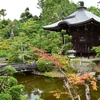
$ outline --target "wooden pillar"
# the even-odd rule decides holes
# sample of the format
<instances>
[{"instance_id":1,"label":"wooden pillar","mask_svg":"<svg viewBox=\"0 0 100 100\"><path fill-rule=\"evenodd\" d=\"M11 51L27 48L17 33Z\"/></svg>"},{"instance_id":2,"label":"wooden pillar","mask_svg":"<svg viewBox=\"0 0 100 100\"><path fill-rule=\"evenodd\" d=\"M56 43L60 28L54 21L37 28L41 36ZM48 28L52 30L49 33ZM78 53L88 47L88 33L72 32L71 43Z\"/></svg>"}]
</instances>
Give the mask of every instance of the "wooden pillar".
<instances>
[{"instance_id":1,"label":"wooden pillar","mask_svg":"<svg viewBox=\"0 0 100 100\"><path fill-rule=\"evenodd\" d=\"M64 35L63 33L62 36L62 43L65 44Z\"/></svg>"},{"instance_id":2,"label":"wooden pillar","mask_svg":"<svg viewBox=\"0 0 100 100\"><path fill-rule=\"evenodd\" d=\"M62 44L65 44L64 34L66 33L66 30L62 30L61 32L62 40ZM65 50L63 50L62 53L62 55L65 55Z\"/></svg>"}]
</instances>

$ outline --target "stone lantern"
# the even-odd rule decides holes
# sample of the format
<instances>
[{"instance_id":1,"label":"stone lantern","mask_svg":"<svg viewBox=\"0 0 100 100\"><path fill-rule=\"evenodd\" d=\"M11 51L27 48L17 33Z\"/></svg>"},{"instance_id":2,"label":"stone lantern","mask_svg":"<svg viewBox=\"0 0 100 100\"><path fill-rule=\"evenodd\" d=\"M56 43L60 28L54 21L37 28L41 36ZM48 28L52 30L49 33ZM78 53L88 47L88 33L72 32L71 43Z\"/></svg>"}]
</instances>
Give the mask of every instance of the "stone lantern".
<instances>
[{"instance_id":1,"label":"stone lantern","mask_svg":"<svg viewBox=\"0 0 100 100\"><path fill-rule=\"evenodd\" d=\"M72 49L70 50L68 50L69 56L67 56L71 59L74 59L75 57L75 55L76 51Z\"/></svg>"}]
</instances>

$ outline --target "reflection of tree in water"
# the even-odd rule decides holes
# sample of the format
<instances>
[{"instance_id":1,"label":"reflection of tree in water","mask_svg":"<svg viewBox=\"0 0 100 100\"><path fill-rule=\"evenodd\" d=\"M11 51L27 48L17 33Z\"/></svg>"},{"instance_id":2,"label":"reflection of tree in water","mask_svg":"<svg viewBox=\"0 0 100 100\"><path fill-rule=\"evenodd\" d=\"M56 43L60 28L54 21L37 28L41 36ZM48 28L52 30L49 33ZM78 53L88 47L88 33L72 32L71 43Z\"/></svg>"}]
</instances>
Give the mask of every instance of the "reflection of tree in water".
<instances>
[{"instance_id":1,"label":"reflection of tree in water","mask_svg":"<svg viewBox=\"0 0 100 100\"><path fill-rule=\"evenodd\" d=\"M44 99L45 100L57 100L56 96L55 98L56 94L57 93L58 93L62 95L60 95L61 98L58 100L62 100L64 99L60 99L64 97L66 98L69 96L65 94L62 94L61 93L67 92L66 91L66 89L62 86L64 85L62 79L52 78L48 78L40 76L35 76L31 75L29 76L25 75L27 76L20 78L19 82L24 85L25 85L26 96L27 94L31 99L32 100L36 100L32 98L39 98L39 97ZM52 91L57 91L54 93L49 93Z\"/></svg>"},{"instance_id":2,"label":"reflection of tree in water","mask_svg":"<svg viewBox=\"0 0 100 100\"><path fill-rule=\"evenodd\" d=\"M24 86L25 84L25 93L26 91L25 95L30 97L31 99L29 100L36 100L32 98L39 98L39 97L44 99L45 100L72 100L69 98L71 97L67 95L67 92L65 88L64 89L64 85L62 79L54 78L48 78L40 76L30 75L26 75L22 77L19 77L18 79L19 83L23 84ZM77 91L81 97L81 100L85 100L85 93L84 91L85 87L83 86L78 86L79 88L78 87ZM91 93L91 100L97 100L94 98L99 98L100 87L99 86L98 91L90 91ZM55 98L57 97L61 97L59 99ZM92 90L91 88L90 90ZM96 95L93 95L94 94Z\"/></svg>"},{"instance_id":3,"label":"reflection of tree in water","mask_svg":"<svg viewBox=\"0 0 100 100\"><path fill-rule=\"evenodd\" d=\"M33 88L35 89L32 91L30 99L33 100L37 99L35 98L40 98L41 97L41 93L44 92L37 88Z\"/></svg>"}]
</instances>

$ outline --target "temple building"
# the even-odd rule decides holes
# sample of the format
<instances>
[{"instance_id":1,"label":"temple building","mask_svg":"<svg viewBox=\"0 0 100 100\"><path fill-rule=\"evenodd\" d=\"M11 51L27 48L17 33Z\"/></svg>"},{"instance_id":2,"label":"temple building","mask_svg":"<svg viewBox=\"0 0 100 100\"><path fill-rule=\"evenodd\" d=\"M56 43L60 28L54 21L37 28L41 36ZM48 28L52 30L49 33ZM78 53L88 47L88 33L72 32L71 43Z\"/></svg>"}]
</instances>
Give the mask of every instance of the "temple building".
<instances>
[{"instance_id":1,"label":"temple building","mask_svg":"<svg viewBox=\"0 0 100 100\"><path fill-rule=\"evenodd\" d=\"M78 11L76 11L67 17L62 19L63 20L61 20L50 25L44 26L43 27L44 30L48 30L52 31L61 32L62 29L66 30L66 34L71 35L72 35L73 38L72 39L73 49L76 50L77 54L87 54L92 53L91 47L92 48L94 46L99 46L100 44L100 18L92 13L88 11L87 10L85 6L84 8L84 2L81 2L81 4L79 8L76 10Z\"/></svg>"}]
</instances>

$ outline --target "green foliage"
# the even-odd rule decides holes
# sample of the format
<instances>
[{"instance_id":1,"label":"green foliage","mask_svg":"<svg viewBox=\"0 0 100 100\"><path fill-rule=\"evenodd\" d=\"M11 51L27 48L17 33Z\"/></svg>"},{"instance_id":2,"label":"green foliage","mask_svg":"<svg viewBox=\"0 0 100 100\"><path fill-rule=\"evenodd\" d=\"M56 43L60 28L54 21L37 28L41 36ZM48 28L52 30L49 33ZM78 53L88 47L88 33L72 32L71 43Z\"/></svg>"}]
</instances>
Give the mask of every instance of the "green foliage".
<instances>
[{"instance_id":1,"label":"green foliage","mask_svg":"<svg viewBox=\"0 0 100 100\"><path fill-rule=\"evenodd\" d=\"M4 67L3 70L6 74L7 72L7 75L11 75L16 72L16 69L9 65L9 66Z\"/></svg>"},{"instance_id":2,"label":"green foliage","mask_svg":"<svg viewBox=\"0 0 100 100\"><path fill-rule=\"evenodd\" d=\"M66 70L70 69L71 66L70 65L69 58L68 60L67 56L57 55L58 54L53 54L53 55L59 62L64 68Z\"/></svg>"},{"instance_id":3,"label":"green foliage","mask_svg":"<svg viewBox=\"0 0 100 100\"><path fill-rule=\"evenodd\" d=\"M9 54L8 61L12 62L10 61L14 62L18 62L19 61L20 62L22 62L20 61L25 62L25 60L24 56L28 54L30 52L29 49L29 45L30 45L28 36L24 35L26 34L22 32L18 34L20 35L13 38L15 39L11 42L11 44L9 48ZM20 57L21 57L21 58L20 59ZM21 59L22 59L22 60L21 61Z\"/></svg>"},{"instance_id":4,"label":"green foliage","mask_svg":"<svg viewBox=\"0 0 100 100\"><path fill-rule=\"evenodd\" d=\"M7 40L2 40L1 38L0 45L0 57L7 57L8 55L8 53L9 45Z\"/></svg>"},{"instance_id":5,"label":"green foliage","mask_svg":"<svg viewBox=\"0 0 100 100\"><path fill-rule=\"evenodd\" d=\"M0 96L0 100L12 100L12 96L9 94L5 93L1 93Z\"/></svg>"},{"instance_id":6,"label":"green foliage","mask_svg":"<svg viewBox=\"0 0 100 100\"><path fill-rule=\"evenodd\" d=\"M18 82L14 77L8 76L10 77L5 76L1 76L0 79L1 86L0 87L0 92L3 93L1 92L8 93L9 89L12 87L17 85L18 83Z\"/></svg>"},{"instance_id":7,"label":"green foliage","mask_svg":"<svg viewBox=\"0 0 100 100\"><path fill-rule=\"evenodd\" d=\"M56 0L58 1L50 0L46 0L44 3L43 0L39 0L40 7L44 8L43 9L41 15L42 20L44 20L46 24L50 24L59 20L62 19L62 18L67 16L73 12L77 9L77 5L76 5L72 2L71 2L68 0Z\"/></svg>"},{"instance_id":8,"label":"green foliage","mask_svg":"<svg viewBox=\"0 0 100 100\"><path fill-rule=\"evenodd\" d=\"M21 100L20 96L23 95L24 90L24 86L22 85L17 85L12 87L11 87L9 91L10 95L12 95L12 99L15 100Z\"/></svg>"},{"instance_id":9,"label":"green foliage","mask_svg":"<svg viewBox=\"0 0 100 100\"><path fill-rule=\"evenodd\" d=\"M74 73L72 72L76 73L77 71L77 69L71 67L70 62L68 57L55 54L52 55L59 61L59 62L64 68L64 70L68 73Z\"/></svg>"},{"instance_id":10,"label":"green foliage","mask_svg":"<svg viewBox=\"0 0 100 100\"><path fill-rule=\"evenodd\" d=\"M9 77L9 79L8 79L6 84L10 87L14 86L18 84L18 81L13 77Z\"/></svg>"},{"instance_id":11,"label":"green foliage","mask_svg":"<svg viewBox=\"0 0 100 100\"><path fill-rule=\"evenodd\" d=\"M9 22L6 28L7 29L7 33L8 33L10 38L13 39L14 39L14 36L18 35L18 26L17 21L15 21L11 22L13 21Z\"/></svg>"},{"instance_id":12,"label":"green foliage","mask_svg":"<svg viewBox=\"0 0 100 100\"><path fill-rule=\"evenodd\" d=\"M56 32L50 32L49 35L48 33L44 42L44 50L45 50L50 53L59 53L61 49L62 44L62 40L60 34Z\"/></svg>"},{"instance_id":13,"label":"green foliage","mask_svg":"<svg viewBox=\"0 0 100 100\"><path fill-rule=\"evenodd\" d=\"M100 55L100 46L96 46L98 47L93 47L92 50L95 51L97 56L99 57Z\"/></svg>"},{"instance_id":14,"label":"green foliage","mask_svg":"<svg viewBox=\"0 0 100 100\"><path fill-rule=\"evenodd\" d=\"M9 76L8 79L7 77L0 77L0 82L4 81L3 80L7 78L7 80L3 83L4 91L6 91L4 92L9 91L9 89L13 86L17 85L18 83L18 81L13 77Z\"/></svg>"},{"instance_id":15,"label":"green foliage","mask_svg":"<svg viewBox=\"0 0 100 100\"><path fill-rule=\"evenodd\" d=\"M32 35L36 33L40 30L39 27L40 29L40 25L35 21L32 20L34 19L29 19L24 23L20 23L20 27L21 31L22 32L26 33L24 34L27 35L31 38Z\"/></svg>"},{"instance_id":16,"label":"green foliage","mask_svg":"<svg viewBox=\"0 0 100 100\"><path fill-rule=\"evenodd\" d=\"M78 69L71 67L67 70L65 71L68 73L77 73L78 71Z\"/></svg>"},{"instance_id":17,"label":"green foliage","mask_svg":"<svg viewBox=\"0 0 100 100\"><path fill-rule=\"evenodd\" d=\"M45 60L41 59L37 61L37 66L39 71L43 72L47 72L52 70L54 65L51 61L47 60Z\"/></svg>"},{"instance_id":18,"label":"green foliage","mask_svg":"<svg viewBox=\"0 0 100 100\"><path fill-rule=\"evenodd\" d=\"M0 97L1 98L3 99L0 99L1 100L22 100L22 96L24 92L24 86L20 84L19 86L18 83L18 82L14 77L10 76L0 76L0 85L1 83L0 88L0 94L1 92ZM6 66L4 69L4 71L8 73L7 75L11 75L15 72L17 71L12 67L10 66Z\"/></svg>"},{"instance_id":19,"label":"green foliage","mask_svg":"<svg viewBox=\"0 0 100 100\"><path fill-rule=\"evenodd\" d=\"M25 22L30 18L34 17L33 16L30 12L28 7L27 7L24 12L20 15L21 20L23 20Z\"/></svg>"},{"instance_id":20,"label":"green foliage","mask_svg":"<svg viewBox=\"0 0 100 100\"><path fill-rule=\"evenodd\" d=\"M49 34L45 34L41 33L44 31L39 31L42 32L38 34L34 34L32 39L31 40L31 44L36 47L40 49L45 50L49 53L53 53L62 54L62 51L65 50L66 52L72 47L72 43L70 41L72 37L73 36L65 35L64 34L65 38L66 44L62 44L62 38L60 33L54 32L49 32Z\"/></svg>"},{"instance_id":21,"label":"green foliage","mask_svg":"<svg viewBox=\"0 0 100 100\"><path fill-rule=\"evenodd\" d=\"M44 0L39 0L38 6L39 4L40 8L43 8L41 15L37 20L33 20L33 16L31 14L29 10L29 8L26 8L24 12L21 15L21 19L20 21L14 20L13 22L10 20L6 20L1 22L2 25L0 25L1 29L0 32L0 36L4 38L10 38L11 36L11 30L14 34L14 39L13 40L9 39L10 40L5 43L7 43L6 46L1 45L3 48L8 47L9 49L9 55L5 53L0 56L4 57L2 56L8 56L8 61L11 62L25 62L25 60L24 56L26 56L33 57L31 51L30 53L29 45L37 47L43 50L47 50L47 52L52 53L62 54L60 53L65 49L66 45L62 45L62 39L59 33L53 32L47 32L42 29L42 26L47 22L48 22L47 24L54 22L60 19L64 16L68 15L69 12L69 14L74 11L73 10L72 8L72 12L69 8L72 7L76 7L73 3L68 1L68 0L63 1L59 0L58 2L51 0L52 1ZM24 33L24 35L20 35L20 33ZM69 6L73 4L75 6ZM1 41L0 39L0 42L3 42L3 40ZM56 10L53 9L57 8L56 9ZM24 48L24 52L23 50ZM64 3L65 2L67 3Z\"/></svg>"},{"instance_id":22,"label":"green foliage","mask_svg":"<svg viewBox=\"0 0 100 100\"><path fill-rule=\"evenodd\" d=\"M4 19L4 17L8 14L5 13L6 9L1 9L0 12L0 17L2 14L3 17L3 21Z\"/></svg>"},{"instance_id":23,"label":"green foliage","mask_svg":"<svg viewBox=\"0 0 100 100\"><path fill-rule=\"evenodd\" d=\"M98 77L96 76L100 75L100 72L98 71L96 71L95 76Z\"/></svg>"},{"instance_id":24,"label":"green foliage","mask_svg":"<svg viewBox=\"0 0 100 100\"><path fill-rule=\"evenodd\" d=\"M97 65L95 62L90 62L88 65L88 66L93 67Z\"/></svg>"},{"instance_id":25,"label":"green foliage","mask_svg":"<svg viewBox=\"0 0 100 100\"><path fill-rule=\"evenodd\" d=\"M9 77L3 76L1 76L0 79L1 86L0 87L0 93L9 93L9 89L14 86L18 84L18 81L14 78L10 76Z\"/></svg>"},{"instance_id":26,"label":"green foliage","mask_svg":"<svg viewBox=\"0 0 100 100\"><path fill-rule=\"evenodd\" d=\"M65 34L66 32L66 30L62 29L61 32L61 34Z\"/></svg>"},{"instance_id":27,"label":"green foliage","mask_svg":"<svg viewBox=\"0 0 100 100\"><path fill-rule=\"evenodd\" d=\"M100 17L100 12L98 8L93 6L92 6L88 8L88 12L89 11L96 15Z\"/></svg>"},{"instance_id":28,"label":"green foliage","mask_svg":"<svg viewBox=\"0 0 100 100\"><path fill-rule=\"evenodd\" d=\"M3 40L4 41L0 42L0 50L6 50L10 47L9 46L7 42L9 41Z\"/></svg>"},{"instance_id":29,"label":"green foliage","mask_svg":"<svg viewBox=\"0 0 100 100\"><path fill-rule=\"evenodd\" d=\"M14 53L8 55L8 62L18 63L22 63L23 62L21 57L20 59L18 54L12 54Z\"/></svg>"},{"instance_id":30,"label":"green foliage","mask_svg":"<svg viewBox=\"0 0 100 100\"><path fill-rule=\"evenodd\" d=\"M4 58L8 56L8 54L7 50L0 50L0 58Z\"/></svg>"}]
</instances>

